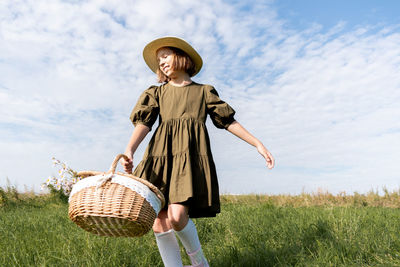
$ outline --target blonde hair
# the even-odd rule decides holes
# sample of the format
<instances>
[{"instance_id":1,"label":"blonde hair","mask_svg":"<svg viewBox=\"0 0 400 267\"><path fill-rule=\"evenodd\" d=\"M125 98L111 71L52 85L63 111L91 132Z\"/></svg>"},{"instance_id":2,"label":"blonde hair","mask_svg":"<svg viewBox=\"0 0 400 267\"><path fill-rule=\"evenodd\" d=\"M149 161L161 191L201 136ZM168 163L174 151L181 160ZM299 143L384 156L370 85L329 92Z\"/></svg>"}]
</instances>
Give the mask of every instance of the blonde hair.
<instances>
[{"instance_id":1,"label":"blonde hair","mask_svg":"<svg viewBox=\"0 0 400 267\"><path fill-rule=\"evenodd\" d=\"M192 60L183 50L173 47L163 47L159 49L158 49L156 53L161 49L163 48L167 48L173 51L173 62L171 67L175 70L181 71L185 71L191 78L195 72L195 66ZM163 83L167 82L171 79L163 73L159 67L157 71L158 82Z\"/></svg>"}]
</instances>

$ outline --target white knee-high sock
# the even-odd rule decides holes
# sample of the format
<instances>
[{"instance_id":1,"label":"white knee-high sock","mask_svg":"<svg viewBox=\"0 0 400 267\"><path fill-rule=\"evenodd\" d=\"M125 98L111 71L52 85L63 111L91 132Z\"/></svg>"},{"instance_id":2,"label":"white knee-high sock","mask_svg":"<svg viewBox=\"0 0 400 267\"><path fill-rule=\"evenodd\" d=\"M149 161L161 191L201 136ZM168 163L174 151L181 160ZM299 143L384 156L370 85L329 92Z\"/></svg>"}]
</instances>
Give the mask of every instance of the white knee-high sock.
<instances>
[{"instance_id":1,"label":"white knee-high sock","mask_svg":"<svg viewBox=\"0 0 400 267\"><path fill-rule=\"evenodd\" d=\"M193 265L194 266L208 266L208 263L202 251L201 246L197 232L196 226L195 225L191 219L190 218L186 226L180 231L175 231L182 243L186 250L186 251L190 258Z\"/></svg>"},{"instance_id":2,"label":"white knee-high sock","mask_svg":"<svg viewBox=\"0 0 400 267\"><path fill-rule=\"evenodd\" d=\"M180 231L175 231L176 235L177 234L186 250L189 253L193 252L198 250L201 246L197 232L196 226L195 225L191 219L189 219L187 225Z\"/></svg>"},{"instance_id":3,"label":"white knee-high sock","mask_svg":"<svg viewBox=\"0 0 400 267\"><path fill-rule=\"evenodd\" d=\"M177 241L174 231L172 229L168 231L161 233L155 233L154 232L161 257L165 266L166 267L181 267L182 265L182 261L178 242Z\"/></svg>"}]
</instances>

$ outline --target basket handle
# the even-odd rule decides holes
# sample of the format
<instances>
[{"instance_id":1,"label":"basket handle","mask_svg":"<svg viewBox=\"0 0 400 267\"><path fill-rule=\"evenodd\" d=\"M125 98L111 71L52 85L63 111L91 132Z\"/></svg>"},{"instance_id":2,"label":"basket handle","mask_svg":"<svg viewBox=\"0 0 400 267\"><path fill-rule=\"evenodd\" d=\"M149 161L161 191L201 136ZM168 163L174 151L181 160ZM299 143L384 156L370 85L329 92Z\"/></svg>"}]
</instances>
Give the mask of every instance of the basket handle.
<instances>
[{"instance_id":1,"label":"basket handle","mask_svg":"<svg viewBox=\"0 0 400 267\"><path fill-rule=\"evenodd\" d=\"M127 161L130 159L124 154L118 154L115 158L111 165L111 166L108 172L106 173L110 173L114 174L118 163L121 158L123 158Z\"/></svg>"},{"instance_id":2,"label":"basket handle","mask_svg":"<svg viewBox=\"0 0 400 267\"><path fill-rule=\"evenodd\" d=\"M99 172L88 171L84 172L80 172L77 174L83 178L90 176L96 175L100 174L103 175L103 178L99 180L99 183L96 188L97 189L103 186L108 181L112 178L115 173L116 168L119 161L122 157L126 160L128 160L128 158L126 155L122 154L118 154L112 163L110 168L108 172L103 173Z\"/></svg>"},{"instance_id":3,"label":"basket handle","mask_svg":"<svg viewBox=\"0 0 400 267\"><path fill-rule=\"evenodd\" d=\"M117 167L117 165L120 159L123 158L126 160L130 159L125 155L123 154L118 154L115 158L111 165L111 166L108 172L90 171L82 171L77 173L79 177L85 178L89 176L92 176L102 174L115 174L115 171Z\"/></svg>"}]
</instances>

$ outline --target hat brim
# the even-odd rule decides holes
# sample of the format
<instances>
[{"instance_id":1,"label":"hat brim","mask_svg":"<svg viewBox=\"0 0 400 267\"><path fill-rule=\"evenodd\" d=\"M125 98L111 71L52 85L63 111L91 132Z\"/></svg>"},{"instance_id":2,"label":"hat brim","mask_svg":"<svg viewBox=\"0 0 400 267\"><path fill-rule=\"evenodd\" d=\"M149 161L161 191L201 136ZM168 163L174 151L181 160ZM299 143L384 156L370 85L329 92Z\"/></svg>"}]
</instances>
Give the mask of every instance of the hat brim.
<instances>
[{"instance_id":1,"label":"hat brim","mask_svg":"<svg viewBox=\"0 0 400 267\"><path fill-rule=\"evenodd\" d=\"M195 49L188 43L182 39L175 37L163 37L152 41L146 45L143 51L143 57L146 63L155 74L159 68L159 65L156 54L157 50L163 47L172 47L180 49L186 53L190 57L193 62L195 66L195 71L192 76L195 76L201 69L203 64L202 59Z\"/></svg>"}]
</instances>

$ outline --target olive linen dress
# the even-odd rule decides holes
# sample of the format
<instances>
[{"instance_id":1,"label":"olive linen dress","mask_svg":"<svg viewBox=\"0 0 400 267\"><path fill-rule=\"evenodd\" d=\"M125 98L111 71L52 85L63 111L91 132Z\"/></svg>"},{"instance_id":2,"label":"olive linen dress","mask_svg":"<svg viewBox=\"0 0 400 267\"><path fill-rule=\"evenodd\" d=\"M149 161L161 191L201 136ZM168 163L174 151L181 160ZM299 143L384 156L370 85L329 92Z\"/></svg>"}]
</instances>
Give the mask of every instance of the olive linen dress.
<instances>
[{"instance_id":1,"label":"olive linen dress","mask_svg":"<svg viewBox=\"0 0 400 267\"><path fill-rule=\"evenodd\" d=\"M190 218L209 217L215 217L220 211L219 191L216 170L211 151L209 138L205 123L208 113L216 127L226 129L234 120L235 111L226 103L220 99L216 90L211 86L192 82L191 84L181 87L174 86L168 83L158 86L152 86L143 92L132 112L130 118L135 126L140 123L151 128L159 117L159 124L152 137L145 152L143 159L134 170L133 175L140 177L149 181L159 188L166 198L166 203L184 203L189 206L189 214Z\"/></svg>"}]
</instances>

